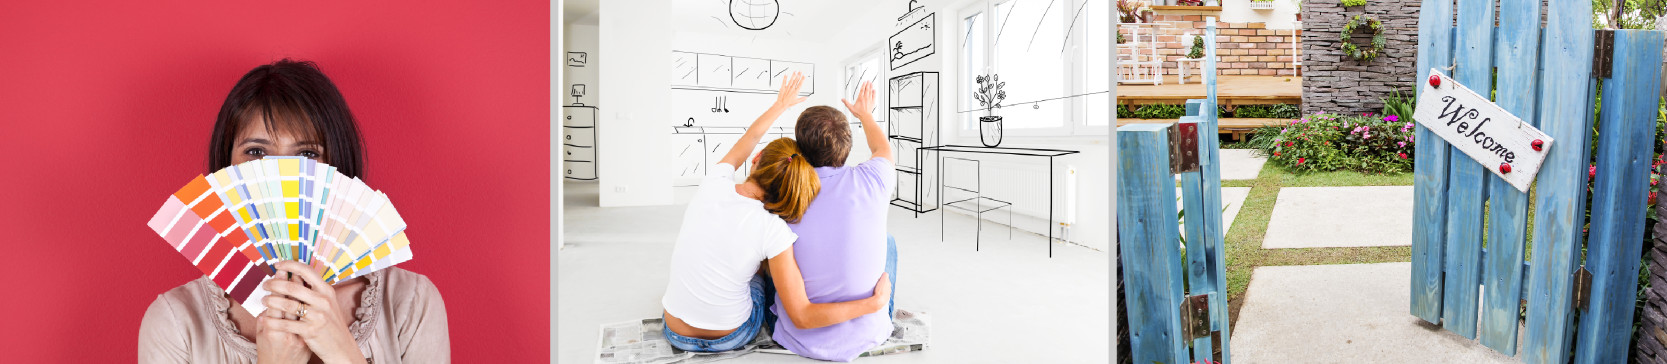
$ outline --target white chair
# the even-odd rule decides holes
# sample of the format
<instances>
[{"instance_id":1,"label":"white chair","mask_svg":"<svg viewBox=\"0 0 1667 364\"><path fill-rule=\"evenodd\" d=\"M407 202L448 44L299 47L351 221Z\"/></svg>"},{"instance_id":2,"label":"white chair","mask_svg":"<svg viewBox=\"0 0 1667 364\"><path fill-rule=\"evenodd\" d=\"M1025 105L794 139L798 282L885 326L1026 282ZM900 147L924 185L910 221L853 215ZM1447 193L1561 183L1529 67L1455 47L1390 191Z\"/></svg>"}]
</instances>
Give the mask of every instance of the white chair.
<instances>
[{"instance_id":1,"label":"white chair","mask_svg":"<svg viewBox=\"0 0 1667 364\"><path fill-rule=\"evenodd\" d=\"M1178 84L1186 84L1189 76L1189 64L1200 71L1202 71L1202 62L1203 58L1189 58L1183 57L1177 60L1177 66L1179 73ZM1182 44L1186 46L1182 47L1190 52L1192 41L1196 35L1190 32L1182 36ZM1201 78L1198 82L1203 83L1202 74L1198 74Z\"/></svg>"},{"instance_id":2,"label":"white chair","mask_svg":"<svg viewBox=\"0 0 1667 364\"><path fill-rule=\"evenodd\" d=\"M1127 36L1124 43L1120 44L1118 54L1119 60L1118 83L1149 83L1155 85L1161 85L1163 81L1163 59L1157 54L1156 27L1168 24L1148 23L1136 23L1132 24L1121 24L1120 28L1126 30Z\"/></svg>"},{"instance_id":3,"label":"white chair","mask_svg":"<svg viewBox=\"0 0 1667 364\"><path fill-rule=\"evenodd\" d=\"M999 209L1007 208L1008 212L1009 240L1012 238L1012 210L1010 202L984 197L981 192L981 162L977 160L953 157L943 157L944 169L944 176L950 176L949 172L970 166L973 178L970 184L965 181L952 181L948 178L944 178L941 182L944 189L945 202L942 206L948 208L953 208L974 214L977 227L975 234L975 252L981 248L982 214ZM944 211L940 211L940 240L943 240L944 232Z\"/></svg>"},{"instance_id":4,"label":"white chair","mask_svg":"<svg viewBox=\"0 0 1667 364\"><path fill-rule=\"evenodd\" d=\"M1300 51L1299 35L1298 34L1302 29L1302 21L1293 21L1294 26L1291 37L1290 35L1292 47L1291 55L1292 59L1293 75L1300 76L1301 74L1302 58Z\"/></svg>"}]
</instances>

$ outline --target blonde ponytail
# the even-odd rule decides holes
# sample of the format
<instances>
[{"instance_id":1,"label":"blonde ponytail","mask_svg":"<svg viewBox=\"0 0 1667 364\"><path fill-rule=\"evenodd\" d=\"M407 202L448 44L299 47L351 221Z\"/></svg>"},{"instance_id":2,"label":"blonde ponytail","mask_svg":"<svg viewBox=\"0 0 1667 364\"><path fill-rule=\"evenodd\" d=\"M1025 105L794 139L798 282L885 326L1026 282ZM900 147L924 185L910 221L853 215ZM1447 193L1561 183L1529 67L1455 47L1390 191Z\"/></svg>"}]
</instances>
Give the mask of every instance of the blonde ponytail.
<instances>
[{"instance_id":1,"label":"blonde ponytail","mask_svg":"<svg viewBox=\"0 0 1667 364\"><path fill-rule=\"evenodd\" d=\"M766 209L790 223L797 223L820 190L820 181L813 167L801 152L796 142L788 138L779 138L769 143L763 150L758 161L748 179L758 184L764 191L763 203Z\"/></svg>"}]
</instances>

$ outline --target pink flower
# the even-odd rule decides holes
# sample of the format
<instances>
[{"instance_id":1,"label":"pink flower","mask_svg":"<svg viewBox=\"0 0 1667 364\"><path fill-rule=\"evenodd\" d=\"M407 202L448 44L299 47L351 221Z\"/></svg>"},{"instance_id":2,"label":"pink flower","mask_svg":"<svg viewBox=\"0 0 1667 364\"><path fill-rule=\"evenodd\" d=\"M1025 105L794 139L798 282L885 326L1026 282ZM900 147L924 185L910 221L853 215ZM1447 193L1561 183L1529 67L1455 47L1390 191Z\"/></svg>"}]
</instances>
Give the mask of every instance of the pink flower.
<instances>
[{"instance_id":1,"label":"pink flower","mask_svg":"<svg viewBox=\"0 0 1667 364\"><path fill-rule=\"evenodd\" d=\"M1298 163L1296 164L1301 164L1305 162L1305 158L1301 157L1298 158Z\"/></svg>"},{"instance_id":2,"label":"pink flower","mask_svg":"<svg viewBox=\"0 0 1667 364\"><path fill-rule=\"evenodd\" d=\"M1595 178L1595 173L1596 169L1595 165L1591 165L1589 169L1589 178Z\"/></svg>"},{"instance_id":3,"label":"pink flower","mask_svg":"<svg viewBox=\"0 0 1667 364\"><path fill-rule=\"evenodd\" d=\"M1398 157L1402 159L1406 159L1407 157L1407 156L1404 152L1402 153L1397 153Z\"/></svg>"},{"instance_id":4,"label":"pink flower","mask_svg":"<svg viewBox=\"0 0 1667 364\"><path fill-rule=\"evenodd\" d=\"M1389 115L1384 117L1384 120L1390 122L1397 122L1398 120L1398 116L1394 115Z\"/></svg>"},{"instance_id":5,"label":"pink flower","mask_svg":"<svg viewBox=\"0 0 1667 364\"><path fill-rule=\"evenodd\" d=\"M1273 153L1274 156L1280 156L1280 153L1276 151L1276 152Z\"/></svg>"},{"instance_id":6,"label":"pink flower","mask_svg":"<svg viewBox=\"0 0 1667 364\"><path fill-rule=\"evenodd\" d=\"M1406 145L1407 144L1403 141L1399 142L1397 142L1398 146L1404 148Z\"/></svg>"}]
</instances>

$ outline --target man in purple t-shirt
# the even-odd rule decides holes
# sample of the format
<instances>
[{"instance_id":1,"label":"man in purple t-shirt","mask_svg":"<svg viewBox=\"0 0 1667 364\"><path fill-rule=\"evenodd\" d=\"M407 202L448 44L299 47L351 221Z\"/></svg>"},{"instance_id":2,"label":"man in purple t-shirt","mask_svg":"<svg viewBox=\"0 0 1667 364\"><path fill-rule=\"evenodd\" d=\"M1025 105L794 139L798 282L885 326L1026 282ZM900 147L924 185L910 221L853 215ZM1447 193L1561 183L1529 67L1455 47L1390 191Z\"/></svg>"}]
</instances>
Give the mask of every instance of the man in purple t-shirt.
<instances>
[{"instance_id":1,"label":"man in purple t-shirt","mask_svg":"<svg viewBox=\"0 0 1667 364\"><path fill-rule=\"evenodd\" d=\"M886 233L886 221L891 191L896 182L893 153L881 127L875 122L870 112L874 104L873 86L865 82L855 104L845 100L845 106L861 123L872 158L855 166L843 166L851 147L850 129L844 116L839 110L826 106L813 106L801 113L796 124L796 139L802 152L815 169L821 182L821 190L797 224L788 225L799 238L793 245L794 255L804 280L805 291L810 301L816 303L837 302L870 297L874 294L874 282L887 272L896 297L896 242ZM777 320L773 336L775 341L796 354L814 359L848 361L884 342L892 332L892 303L886 309L834 325L810 329L797 328L790 320ZM786 316L778 298L772 309L777 316Z\"/></svg>"}]
</instances>

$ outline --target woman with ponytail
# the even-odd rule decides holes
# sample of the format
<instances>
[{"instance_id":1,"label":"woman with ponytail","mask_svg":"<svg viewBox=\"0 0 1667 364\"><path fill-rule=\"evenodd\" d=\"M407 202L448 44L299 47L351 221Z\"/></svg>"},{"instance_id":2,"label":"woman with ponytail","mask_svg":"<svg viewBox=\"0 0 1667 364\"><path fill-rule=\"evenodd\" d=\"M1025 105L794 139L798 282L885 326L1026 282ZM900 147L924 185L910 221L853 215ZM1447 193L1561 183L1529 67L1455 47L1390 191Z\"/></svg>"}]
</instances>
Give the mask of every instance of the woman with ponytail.
<instances>
[{"instance_id":1,"label":"woman with ponytail","mask_svg":"<svg viewBox=\"0 0 1667 364\"><path fill-rule=\"evenodd\" d=\"M770 309L772 299L778 296L789 320L795 328L806 329L829 326L887 308L891 282L882 274L871 297L842 302L810 303L791 248L797 237L786 223L799 221L821 187L813 166L802 156L795 140L783 138L772 141L753 160L753 170L744 181L733 181L735 171L761 139L770 125L788 108L805 100L797 95L804 77L796 72L785 80L775 103L758 118L717 164L711 166L686 210L672 255L670 280L662 300L666 330L662 331L672 346L685 351L714 352L738 349L753 341L763 327L774 325L777 317ZM764 260L769 260L770 275L762 269Z\"/></svg>"}]
</instances>

